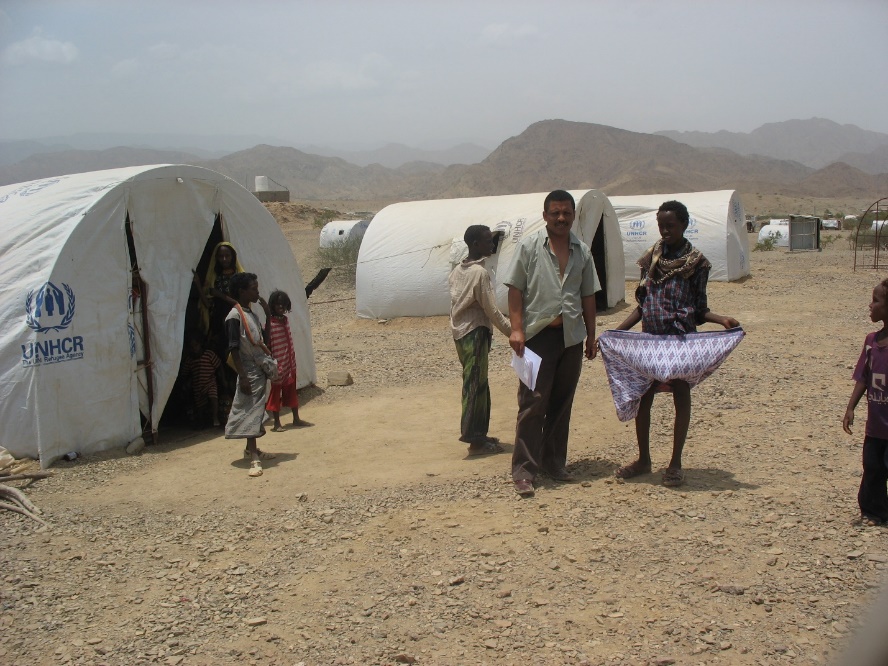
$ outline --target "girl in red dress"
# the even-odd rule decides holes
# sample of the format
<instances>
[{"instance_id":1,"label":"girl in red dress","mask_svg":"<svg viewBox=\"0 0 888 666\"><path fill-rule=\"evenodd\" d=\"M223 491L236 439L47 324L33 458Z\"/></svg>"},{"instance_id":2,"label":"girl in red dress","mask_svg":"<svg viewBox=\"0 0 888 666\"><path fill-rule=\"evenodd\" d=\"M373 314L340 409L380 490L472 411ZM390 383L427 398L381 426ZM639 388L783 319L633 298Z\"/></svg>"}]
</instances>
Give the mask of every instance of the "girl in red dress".
<instances>
[{"instance_id":1,"label":"girl in red dress","mask_svg":"<svg viewBox=\"0 0 888 666\"><path fill-rule=\"evenodd\" d=\"M312 424L299 418L298 399L296 378L297 374L296 361L292 335L287 315L291 310L291 300L285 292L276 289L269 297L268 302L270 315L267 322L267 332L268 346L279 367L280 381L271 384L266 410L272 414L274 420L273 433L285 430L280 421L280 412L282 407L291 407L294 427L304 427Z\"/></svg>"}]
</instances>

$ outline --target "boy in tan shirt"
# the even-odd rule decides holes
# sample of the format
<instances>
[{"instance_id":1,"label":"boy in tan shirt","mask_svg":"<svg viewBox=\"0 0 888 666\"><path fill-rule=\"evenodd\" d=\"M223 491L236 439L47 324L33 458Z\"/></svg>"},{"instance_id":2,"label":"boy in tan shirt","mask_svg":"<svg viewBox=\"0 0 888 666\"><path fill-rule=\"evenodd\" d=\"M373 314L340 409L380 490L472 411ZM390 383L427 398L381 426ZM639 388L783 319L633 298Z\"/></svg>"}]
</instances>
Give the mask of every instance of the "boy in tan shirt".
<instances>
[{"instance_id":1,"label":"boy in tan shirt","mask_svg":"<svg viewBox=\"0 0 888 666\"><path fill-rule=\"evenodd\" d=\"M494 237L489 228L483 225L471 225L465 232L464 239L469 250L468 257L453 269L449 277L451 300L451 326L459 358L463 368L462 411L460 441L469 444L469 456L498 453L503 450L497 439L488 436L491 403L488 379L488 355L492 338L492 325L508 337L511 333L510 323L497 308L490 276L484 265L484 259L495 252Z\"/></svg>"}]
</instances>

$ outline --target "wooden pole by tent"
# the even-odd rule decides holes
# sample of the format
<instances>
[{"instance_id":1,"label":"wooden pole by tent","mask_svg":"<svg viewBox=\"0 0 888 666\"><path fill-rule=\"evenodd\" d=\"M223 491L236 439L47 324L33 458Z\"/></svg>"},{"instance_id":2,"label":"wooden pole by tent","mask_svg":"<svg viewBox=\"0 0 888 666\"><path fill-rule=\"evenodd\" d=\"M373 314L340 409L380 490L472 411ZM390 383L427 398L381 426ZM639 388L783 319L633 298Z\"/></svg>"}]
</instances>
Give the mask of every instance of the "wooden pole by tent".
<instances>
[{"instance_id":1,"label":"wooden pole by tent","mask_svg":"<svg viewBox=\"0 0 888 666\"><path fill-rule=\"evenodd\" d=\"M148 409L147 422L143 430L143 436L146 442L156 443L156 431L153 426L154 386L153 377L153 363L151 355L148 303L148 285L141 277L138 265L135 265L132 272L132 280L134 288L138 290L140 302L143 346L143 358L138 361L138 367L145 372Z\"/></svg>"}]
</instances>

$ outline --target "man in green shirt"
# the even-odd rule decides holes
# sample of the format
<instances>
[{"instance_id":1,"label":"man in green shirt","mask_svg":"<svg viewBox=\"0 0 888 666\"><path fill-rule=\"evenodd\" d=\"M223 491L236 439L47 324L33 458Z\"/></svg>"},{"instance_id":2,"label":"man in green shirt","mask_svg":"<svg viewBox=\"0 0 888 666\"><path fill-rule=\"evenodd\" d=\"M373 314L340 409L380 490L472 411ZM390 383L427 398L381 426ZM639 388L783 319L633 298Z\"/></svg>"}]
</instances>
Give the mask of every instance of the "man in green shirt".
<instances>
[{"instance_id":1,"label":"man in green shirt","mask_svg":"<svg viewBox=\"0 0 888 666\"><path fill-rule=\"evenodd\" d=\"M522 239L516 248L514 258L502 281L509 286L510 346L519 357L527 346L542 358L535 390L519 383L519 407L512 463L512 475L516 491L521 496L534 496L534 479L541 470L556 481L571 482L576 479L566 470L568 433L573 399L581 371L585 340L585 358L595 358L596 293L600 287L590 249L571 232L575 216L575 200L565 190L555 190L545 198L543 214L547 227Z\"/></svg>"}]
</instances>

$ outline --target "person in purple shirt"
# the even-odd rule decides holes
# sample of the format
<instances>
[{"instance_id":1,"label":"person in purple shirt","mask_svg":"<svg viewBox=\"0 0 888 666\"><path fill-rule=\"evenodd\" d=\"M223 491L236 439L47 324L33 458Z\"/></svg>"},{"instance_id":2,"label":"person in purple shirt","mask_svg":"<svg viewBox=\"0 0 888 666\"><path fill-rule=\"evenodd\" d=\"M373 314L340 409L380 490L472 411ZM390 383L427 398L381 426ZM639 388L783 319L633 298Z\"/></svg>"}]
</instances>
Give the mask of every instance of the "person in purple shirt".
<instances>
[{"instance_id":1,"label":"person in purple shirt","mask_svg":"<svg viewBox=\"0 0 888 666\"><path fill-rule=\"evenodd\" d=\"M850 435L854 419L854 410L865 392L868 406L862 457L863 473L858 496L858 502L861 512L860 523L866 525L881 525L888 521L888 387L885 382L888 377L888 278L874 287L870 306L870 317L873 322L882 322L881 330L868 334L852 377L856 381L842 423L844 431Z\"/></svg>"}]
</instances>

